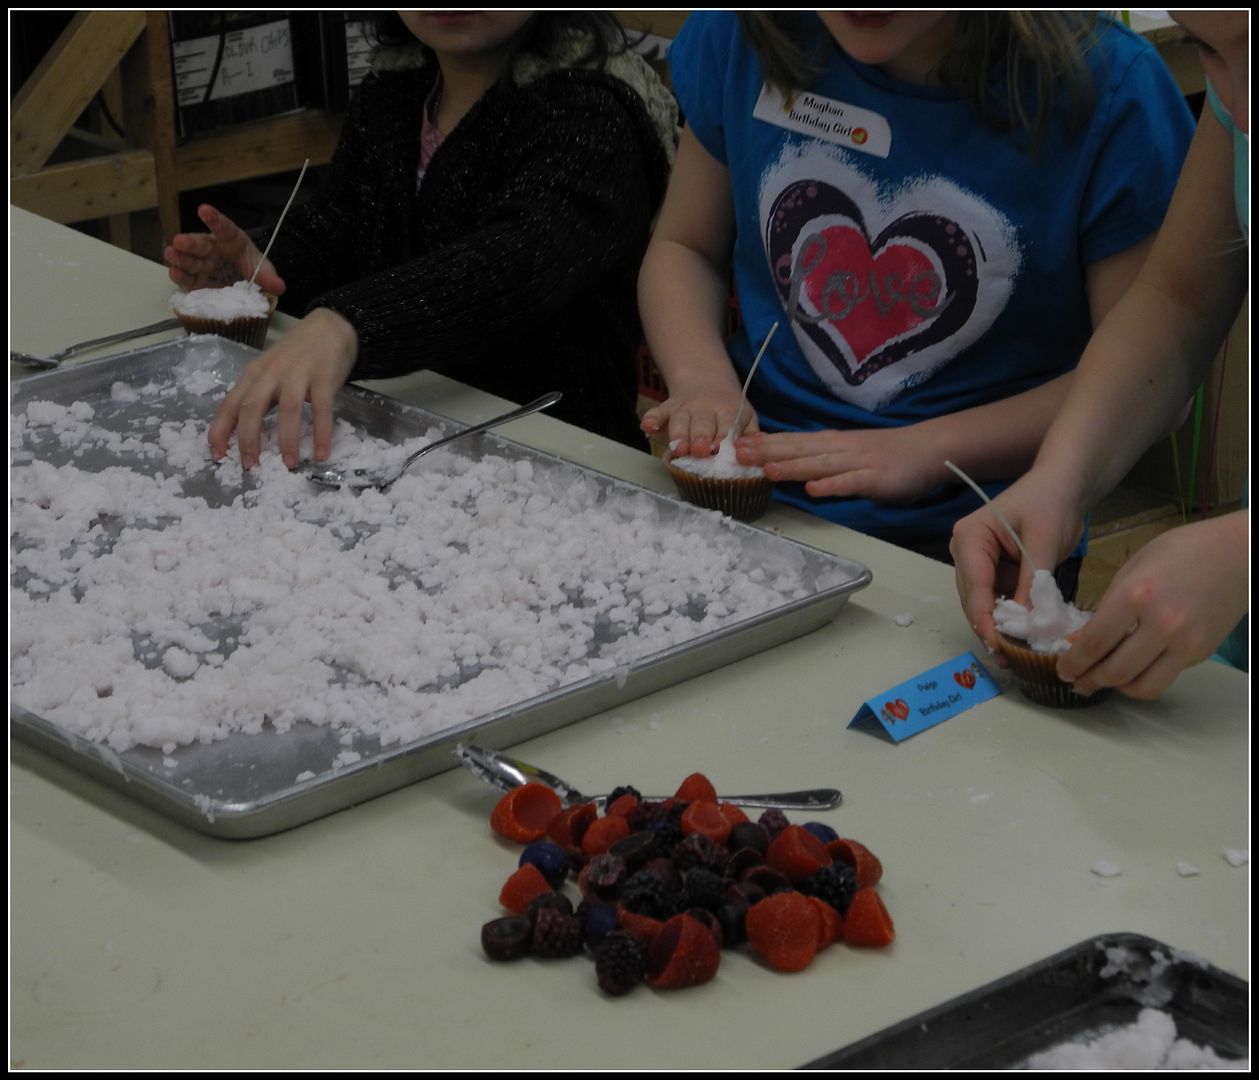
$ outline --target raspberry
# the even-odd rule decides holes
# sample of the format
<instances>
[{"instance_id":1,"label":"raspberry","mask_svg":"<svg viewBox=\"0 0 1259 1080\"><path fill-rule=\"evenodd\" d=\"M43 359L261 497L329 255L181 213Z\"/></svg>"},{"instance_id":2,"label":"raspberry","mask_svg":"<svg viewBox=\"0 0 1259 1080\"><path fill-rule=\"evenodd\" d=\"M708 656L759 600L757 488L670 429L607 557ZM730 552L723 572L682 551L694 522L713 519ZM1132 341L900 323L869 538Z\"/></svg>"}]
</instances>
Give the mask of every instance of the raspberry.
<instances>
[{"instance_id":1,"label":"raspberry","mask_svg":"<svg viewBox=\"0 0 1259 1080\"><path fill-rule=\"evenodd\" d=\"M613 900L618 896L626 880L627 872L625 861L609 853L594 855L583 869L582 874L590 894L601 900Z\"/></svg>"},{"instance_id":2,"label":"raspberry","mask_svg":"<svg viewBox=\"0 0 1259 1080\"><path fill-rule=\"evenodd\" d=\"M656 989L686 987L700 984L714 978L720 962L720 950L714 935L707 926L685 914L673 916L665 925L651 946L649 957L648 983Z\"/></svg>"},{"instance_id":3,"label":"raspberry","mask_svg":"<svg viewBox=\"0 0 1259 1080\"><path fill-rule=\"evenodd\" d=\"M790 824L785 814L781 809L772 808L764 811L758 820L760 825L765 828L771 841L785 828Z\"/></svg>"},{"instance_id":4,"label":"raspberry","mask_svg":"<svg viewBox=\"0 0 1259 1080\"><path fill-rule=\"evenodd\" d=\"M722 874L729 859L729 852L723 845L704 835L696 833L686 837L673 849L672 857L681 874L696 866L703 866L718 874Z\"/></svg>"},{"instance_id":5,"label":"raspberry","mask_svg":"<svg viewBox=\"0 0 1259 1080\"><path fill-rule=\"evenodd\" d=\"M594 954L598 984L603 991L613 996L621 996L627 993L643 980L646 974L648 955L647 947L635 937L622 931L613 931L607 935L595 949Z\"/></svg>"},{"instance_id":6,"label":"raspberry","mask_svg":"<svg viewBox=\"0 0 1259 1080\"><path fill-rule=\"evenodd\" d=\"M655 843L655 834L647 829L632 833L616 842L608 849L608 853L622 858L629 869L636 870L652 855Z\"/></svg>"},{"instance_id":7,"label":"raspberry","mask_svg":"<svg viewBox=\"0 0 1259 1080\"><path fill-rule=\"evenodd\" d=\"M497 961L513 960L528 955L531 949L533 929L529 919L516 915L493 920L483 925L481 932L481 942L483 950L490 959Z\"/></svg>"},{"instance_id":8,"label":"raspberry","mask_svg":"<svg viewBox=\"0 0 1259 1080\"><path fill-rule=\"evenodd\" d=\"M850 945L879 947L892 943L895 935L893 922L879 895L871 888L858 888L851 901L844 923L844 938Z\"/></svg>"},{"instance_id":9,"label":"raspberry","mask_svg":"<svg viewBox=\"0 0 1259 1080\"><path fill-rule=\"evenodd\" d=\"M764 855L751 848L742 848L734 851L727 863L724 874L726 878L733 881L742 880L745 875L752 870L766 865Z\"/></svg>"},{"instance_id":10,"label":"raspberry","mask_svg":"<svg viewBox=\"0 0 1259 1080\"><path fill-rule=\"evenodd\" d=\"M800 883L798 887L801 892L821 899L842 914L846 913L858 886L855 872L851 866L838 862L821 869Z\"/></svg>"},{"instance_id":11,"label":"raspberry","mask_svg":"<svg viewBox=\"0 0 1259 1080\"><path fill-rule=\"evenodd\" d=\"M498 834L515 842L527 843L538 840L545 836L551 821L561 813L562 805L558 794L548 786L538 783L528 783L508 791L497 803L491 815L491 827Z\"/></svg>"},{"instance_id":12,"label":"raspberry","mask_svg":"<svg viewBox=\"0 0 1259 1080\"><path fill-rule=\"evenodd\" d=\"M746 927L749 944L776 970L790 972L802 970L812 962L821 933L819 916L809 898L798 892L785 892L768 897L750 909L746 918Z\"/></svg>"},{"instance_id":13,"label":"raspberry","mask_svg":"<svg viewBox=\"0 0 1259 1080\"><path fill-rule=\"evenodd\" d=\"M533 955L543 958L564 958L576 955L582 951L583 943L582 925L575 917L551 908L542 908L537 914L533 932Z\"/></svg>"}]
</instances>

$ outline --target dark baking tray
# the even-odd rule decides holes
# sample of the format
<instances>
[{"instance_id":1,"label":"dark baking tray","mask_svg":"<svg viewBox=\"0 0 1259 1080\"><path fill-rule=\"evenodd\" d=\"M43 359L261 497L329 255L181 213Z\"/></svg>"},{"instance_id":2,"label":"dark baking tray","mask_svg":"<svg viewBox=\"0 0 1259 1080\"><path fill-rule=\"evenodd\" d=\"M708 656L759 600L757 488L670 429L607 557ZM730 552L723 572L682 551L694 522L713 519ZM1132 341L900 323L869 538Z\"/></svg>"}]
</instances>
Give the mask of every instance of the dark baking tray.
<instances>
[{"instance_id":1,"label":"dark baking tray","mask_svg":"<svg viewBox=\"0 0 1259 1080\"><path fill-rule=\"evenodd\" d=\"M346 749L335 727L298 723L283 733L235 734L211 744L180 747L177 764L168 766L161 751L140 745L118 754L11 703L11 733L194 829L224 838L243 839L282 831L456 766L451 750L458 740L471 737L491 748L502 749L774 646L828 624L852 593L868 585L872 575L864 565L725 518L719 526L738 539L747 566L765 566L783 558L800 567L807 593L755 615L638 658L626 668L571 683L411 742L382 747L378 738L358 734L349 748L361 756L353 765L337 765L337 755ZM185 368L225 390L256 351L220 338L190 337L22 379L12 390L11 414L42 398L63 404L83 400L98 407L94 422L128 432L137 419L203 420L213 411L212 389L159 395L123 405L111 399L111 388L117 380L139 388ZM492 452L591 486L600 498L614 490L638 494L658 505L661 528L697 526L715 514L495 435L481 435L477 452ZM338 395L336 414L375 436L394 442L440 427L462 426L420 408L351 385ZM122 459L95 449L78 457L74 449L52 447L46 460L73 460L90 471L121 463L140 470L157 468L152 458ZM184 489L216 506L235 497L207 475L189 479Z\"/></svg>"},{"instance_id":2,"label":"dark baking tray","mask_svg":"<svg viewBox=\"0 0 1259 1080\"><path fill-rule=\"evenodd\" d=\"M1136 934L1119 933L1096 937L807 1064L803 1069L1008 1069L1018 1067L1032 1055L1073 1039L1133 1023L1143 1007L1155 1007L1173 1016L1179 1037L1212 1049L1229 1059L1249 1058L1249 983L1152 939ZM1122 970L1106 975L1110 949L1125 949L1132 957Z\"/></svg>"}]
</instances>

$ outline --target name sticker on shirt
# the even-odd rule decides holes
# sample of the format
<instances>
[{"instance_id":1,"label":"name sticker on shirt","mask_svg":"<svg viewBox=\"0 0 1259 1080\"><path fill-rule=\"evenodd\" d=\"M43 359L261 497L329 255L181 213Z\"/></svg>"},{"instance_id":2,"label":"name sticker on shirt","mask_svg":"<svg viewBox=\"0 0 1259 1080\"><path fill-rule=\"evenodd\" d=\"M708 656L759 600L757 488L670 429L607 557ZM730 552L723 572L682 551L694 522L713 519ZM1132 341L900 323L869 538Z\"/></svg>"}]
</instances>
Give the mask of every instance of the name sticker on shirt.
<instances>
[{"instance_id":1,"label":"name sticker on shirt","mask_svg":"<svg viewBox=\"0 0 1259 1080\"><path fill-rule=\"evenodd\" d=\"M837 144L885 159L890 152L891 142L890 124L881 114L834 99L808 92L798 93L789 111L782 93L766 84L762 88L753 113L755 118L780 127L833 142Z\"/></svg>"},{"instance_id":2,"label":"name sticker on shirt","mask_svg":"<svg viewBox=\"0 0 1259 1080\"><path fill-rule=\"evenodd\" d=\"M898 743L1000 694L1000 688L971 652L967 652L908 680L866 701L848 726L877 727Z\"/></svg>"}]
</instances>

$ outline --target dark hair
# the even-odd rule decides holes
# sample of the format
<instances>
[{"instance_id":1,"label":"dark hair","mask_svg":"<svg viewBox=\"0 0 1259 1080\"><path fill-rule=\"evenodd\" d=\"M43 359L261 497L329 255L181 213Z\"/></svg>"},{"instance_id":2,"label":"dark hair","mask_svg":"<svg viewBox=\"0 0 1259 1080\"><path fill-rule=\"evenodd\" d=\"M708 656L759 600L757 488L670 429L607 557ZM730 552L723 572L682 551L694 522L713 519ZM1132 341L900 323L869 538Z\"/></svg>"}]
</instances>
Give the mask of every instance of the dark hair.
<instances>
[{"instance_id":1,"label":"dark hair","mask_svg":"<svg viewBox=\"0 0 1259 1080\"><path fill-rule=\"evenodd\" d=\"M1077 129L1093 106L1094 90L1084 55L1096 40L1097 14L1089 12L1046 11L966 12L959 12L956 39L933 74L941 84L968 98L981 118L998 130L1029 134L1033 149L1039 146L1048 130L1054 110L1054 99L1060 87L1065 88L1071 104L1067 130ZM833 48L839 48L829 34L817 34L817 22L802 13L780 14L760 12L739 14L741 28L760 59L767 81L791 101L795 93L810 87L825 70Z\"/></svg>"},{"instance_id":2,"label":"dark hair","mask_svg":"<svg viewBox=\"0 0 1259 1080\"><path fill-rule=\"evenodd\" d=\"M518 55L525 53L545 59L550 58L573 30L582 34L587 40L586 50L572 62L573 66L589 66L602 69L609 57L626 51L630 44L625 29L611 12L569 11L538 11L533 14L517 34L508 53L504 70L510 70L511 64ZM418 45L432 59L432 50L417 40L396 12L379 12L371 20L370 39L379 46Z\"/></svg>"}]
</instances>

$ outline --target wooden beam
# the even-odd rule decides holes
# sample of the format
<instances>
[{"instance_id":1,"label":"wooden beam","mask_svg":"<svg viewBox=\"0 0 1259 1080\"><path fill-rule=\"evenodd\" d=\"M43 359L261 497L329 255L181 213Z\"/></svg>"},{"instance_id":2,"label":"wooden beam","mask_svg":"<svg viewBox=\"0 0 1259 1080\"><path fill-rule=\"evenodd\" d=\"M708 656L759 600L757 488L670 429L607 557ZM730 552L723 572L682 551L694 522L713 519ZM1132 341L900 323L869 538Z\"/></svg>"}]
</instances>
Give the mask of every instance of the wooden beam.
<instances>
[{"instance_id":1,"label":"wooden beam","mask_svg":"<svg viewBox=\"0 0 1259 1080\"><path fill-rule=\"evenodd\" d=\"M65 224L151 208L157 204L157 187L152 154L142 150L132 150L109 156L51 166L34 174L13 178L10 184L10 203L40 216Z\"/></svg>"},{"instance_id":2,"label":"wooden beam","mask_svg":"<svg viewBox=\"0 0 1259 1080\"><path fill-rule=\"evenodd\" d=\"M145 14L145 32L142 40L128 52L121 69L124 118L123 125L130 143L151 153L156 183L156 205L161 238L164 243L180 231L179 190L175 153L175 107L168 16L165 12L151 12Z\"/></svg>"},{"instance_id":3,"label":"wooden beam","mask_svg":"<svg viewBox=\"0 0 1259 1080\"><path fill-rule=\"evenodd\" d=\"M176 167L181 191L211 186L299 169L308 156L314 166L328 163L340 133L342 116L311 109L290 115L236 126L193 139L175 149Z\"/></svg>"},{"instance_id":4,"label":"wooden beam","mask_svg":"<svg viewBox=\"0 0 1259 1080\"><path fill-rule=\"evenodd\" d=\"M12 178L39 171L146 26L146 15L139 11L90 11L77 13L15 97L11 107L10 134L10 174Z\"/></svg>"}]
</instances>

